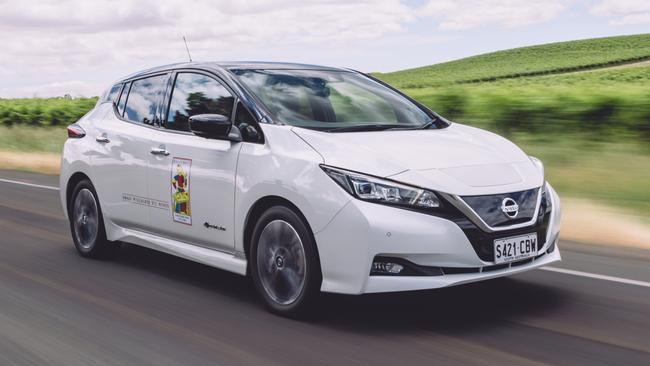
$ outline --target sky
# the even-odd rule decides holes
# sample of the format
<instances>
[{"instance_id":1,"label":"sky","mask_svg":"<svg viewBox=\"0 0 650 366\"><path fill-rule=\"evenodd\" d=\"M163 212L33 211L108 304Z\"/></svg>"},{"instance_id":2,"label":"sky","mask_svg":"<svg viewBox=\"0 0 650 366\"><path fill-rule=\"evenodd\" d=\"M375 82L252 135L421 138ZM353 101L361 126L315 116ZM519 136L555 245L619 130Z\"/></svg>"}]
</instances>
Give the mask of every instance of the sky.
<instances>
[{"instance_id":1,"label":"sky","mask_svg":"<svg viewBox=\"0 0 650 366\"><path fill-rule=\"evenodd\" d=\"M650 33L650 0L310 0L40 0L0 0L0 98L98 95L115 80L142 69L189 59L182 38L186 37L194 61L254 60L299 62L352 68L367 72L385 72L433 64L497 50L551 42L629 34Z\"/></svg>"}]
</instances>

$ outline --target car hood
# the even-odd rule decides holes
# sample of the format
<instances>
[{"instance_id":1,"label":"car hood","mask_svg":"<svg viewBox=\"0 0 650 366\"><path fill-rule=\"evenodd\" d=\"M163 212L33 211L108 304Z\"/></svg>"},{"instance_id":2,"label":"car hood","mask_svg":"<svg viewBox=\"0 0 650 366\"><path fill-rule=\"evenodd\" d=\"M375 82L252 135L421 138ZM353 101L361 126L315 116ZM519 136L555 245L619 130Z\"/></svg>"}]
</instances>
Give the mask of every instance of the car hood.
<instances>
[{"instance_id":1,"label":"car hood","mask_svg":"<svg viewBox=\"0 0 650 366\"><path fill-rule=\"evenodd\" d=\"M325 164L362 173L383 177L448 193L463 195L498 193L528 189L540 186L543 182L543 173L535 166L524 152L513 143L493 133L460 124L454 123L445 129L334 133L321 132L300 128L293 128L293 131L322 156Z\"/></svg>"}]
</instances>

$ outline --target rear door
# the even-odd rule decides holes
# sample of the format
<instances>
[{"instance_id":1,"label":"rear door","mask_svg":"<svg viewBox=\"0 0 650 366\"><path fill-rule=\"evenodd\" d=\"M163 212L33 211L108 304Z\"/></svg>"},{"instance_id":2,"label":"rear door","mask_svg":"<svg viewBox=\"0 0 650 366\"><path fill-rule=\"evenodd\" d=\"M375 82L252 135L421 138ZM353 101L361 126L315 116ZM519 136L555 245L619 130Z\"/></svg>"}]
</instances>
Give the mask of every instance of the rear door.
<instances>
[{"instance_id":1,"label":"rear door","mask_svg":"<svg viewBox=\"0 0 650 366\"><path fill-rule=\"evenodd\" d=\"M147 173L151 132L153 128L156 112L162 98L168 75L162 74L139 79L126 83L116 106L101 122L96 124L93 138L98 146L92 157L93 182L100 198L104 215L114 223L125 228L146 229L149 225L149 207L152 203L148 193Z\"/></svg>"},{"instance_id":2,"label":"rear door","mask_svg":"<svg viewBox=\"0 0 650 366\"><path fill-rule=\"evenodd\" d=\"M177 72L172 78L168 111L162 114L161 129L153 133L151 137L154 142L150 147L148 177L151 197L156 201L169 203L167 209L150 208L152 230L165 237L180 241L227 252L234 252L234 196L237 159L241 144L229 141L201 138L189 132L188 118L193 115L211 113L232 116L234 101L233 93L217 78L209 74L196 71Z\"/></svg>"}]
</instances>

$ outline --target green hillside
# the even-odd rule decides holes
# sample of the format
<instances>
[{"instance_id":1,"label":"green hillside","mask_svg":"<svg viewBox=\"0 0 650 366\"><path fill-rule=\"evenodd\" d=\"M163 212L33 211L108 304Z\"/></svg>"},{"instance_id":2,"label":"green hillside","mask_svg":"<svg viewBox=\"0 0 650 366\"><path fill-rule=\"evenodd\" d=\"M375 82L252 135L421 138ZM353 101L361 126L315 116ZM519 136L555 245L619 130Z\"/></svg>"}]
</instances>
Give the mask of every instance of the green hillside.
<instances>
[{"instance_id":1,"label":"green hillside","mask_svg":"<svg viewBox=\"0 0 650 366\"><path fill-rule=\"evenodd\" d=\"M583 197L630 208L645 217L650 217L650 192L647 188L650 181L650 107L650 34L633 36L615 37L558 43L502 51L420 68L376 75L451 120L492 130L511 138L529 153L545 160L547 177L562 195Z\"/></svg>"},{"instance_id":2,"label":"green hillside","mask_svg":"<svg viewBox=\"0 0 650 366\"><path fill-rule=\"evenodd\" d=\"M536 88L561 86L572 87L576 86L603 87L613 86L619 84L624 84L626 88L637 87L647 87L650 83L650 61L633 64L578 72L562 74L547 75L534 77L525 77L499 80L488 83L473 84L476 85L491 85L495 87L532 87Z\"/></svg>"},{"instance_id":3,"label":"green hillside","mask_svg":"<svg viewBox=\"0 0 650 366\"><path fill-rule=\"evenodd\" d=\"M413 88L446 85L452 83L476 82L523 76L531 76L582 70L607 66L642 60L650 59L650 34L601 38L547 44L501 51L470 57L455 61L390 73L376 73L377 77L399 88Z\"/></svg>"},{"instance_id":4,"label":"green hillside","mask_svg":"<svg viewBox=\"0 0 650 366\"><path fill-rule=\"evenodd\" d=\"M494 130L507 135L517 132L552 134L574 134L591 140L624 139L641 140L645 145L650 139L650 63L644 63L639 66L618 67L564 74L506 79L490 82L402 89L408 94L447 118Z\"/></svg>"}]
</instances>

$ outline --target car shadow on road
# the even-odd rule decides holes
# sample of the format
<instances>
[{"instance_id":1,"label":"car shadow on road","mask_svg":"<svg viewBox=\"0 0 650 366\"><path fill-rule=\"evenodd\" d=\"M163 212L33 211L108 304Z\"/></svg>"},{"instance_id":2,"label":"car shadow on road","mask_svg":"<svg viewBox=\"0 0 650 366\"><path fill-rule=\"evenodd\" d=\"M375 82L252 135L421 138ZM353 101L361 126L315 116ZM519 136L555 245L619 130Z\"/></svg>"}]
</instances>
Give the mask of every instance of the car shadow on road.
<instances>
[{"instance_id":1,"label":"car shadow on road","mask_svg":"<svg viewBox=\"0 0 650 366\"><path fill-rule=\"evenodd\" d=\"M563 299L568 295L561 289L519 277L500 278L453 287L426 291L348 296L325 294L318 305L318 323L337 328L365 332L388 331L392 332L407 331L415 329L443 331L447 333L462 333L466 331L475 331L479 328L490 328L496 325L515 321L521 318L548 315L563 305Z\"/></svg>"},{"instance_id":2,"label":"car shadow on road","mask_svg":"<svg viewBox=\"0 0 650 366\"><path fill-rule=\"evenodd\" d=\"M316 326L323 326L341 331L371 333L380 331L405 332L416 329L433 330L456 334L514 321L522 317L543 316L553 312L561 306L568 294L563 289L544 284L538 276L521 275L516 277L501 278L448 288L424 291L380 294L370 294L358 296L348 295L322 294L319 298L312 315L300 321ZM248 278L134 245L124 245L115 259L115 263L154 273L169 280L179 282L189 286L197 286L214 293L227 296L242 303L250 311L266 312L256 295L252 283Z\"/></svg>"},{"instance_id":3,"label":"car shadow on road","mask_svg":"<svg viewBox=\"0 0 650 366\"><path fill-rule=\"evenodd\" d=\"M114 257L109 261L123 266L127 266L133 269L148 271L171 281L194 287L198 287L209 291L213 291L246 302L255 303L256 299L252 282L242 276L158 251L135 245L123 243Z\"/></svg>"}]
</instances>

